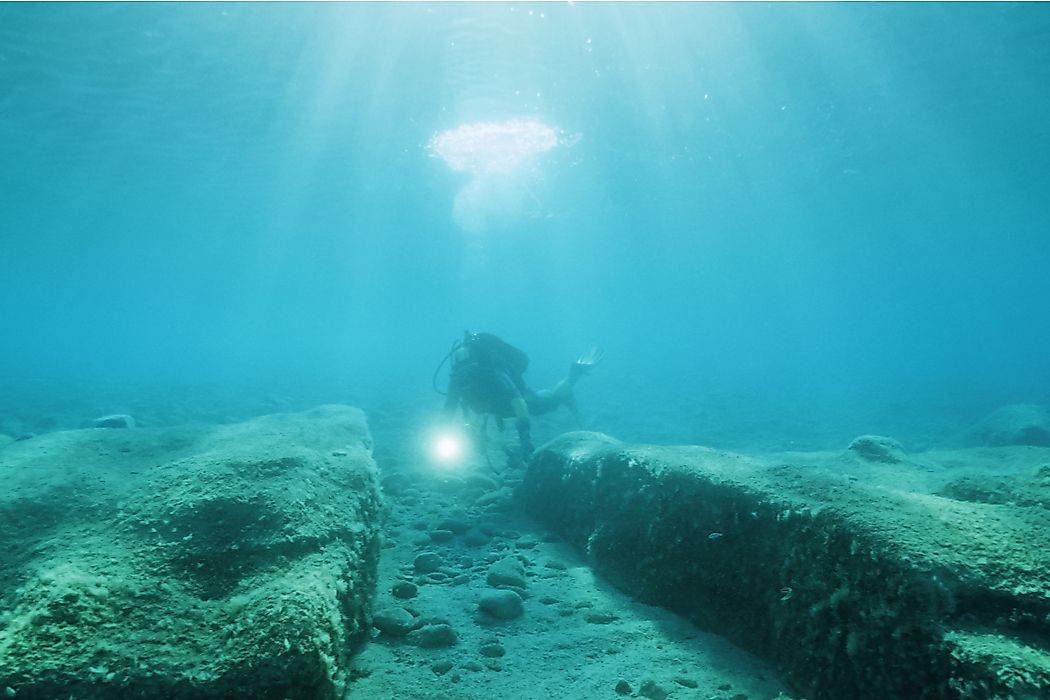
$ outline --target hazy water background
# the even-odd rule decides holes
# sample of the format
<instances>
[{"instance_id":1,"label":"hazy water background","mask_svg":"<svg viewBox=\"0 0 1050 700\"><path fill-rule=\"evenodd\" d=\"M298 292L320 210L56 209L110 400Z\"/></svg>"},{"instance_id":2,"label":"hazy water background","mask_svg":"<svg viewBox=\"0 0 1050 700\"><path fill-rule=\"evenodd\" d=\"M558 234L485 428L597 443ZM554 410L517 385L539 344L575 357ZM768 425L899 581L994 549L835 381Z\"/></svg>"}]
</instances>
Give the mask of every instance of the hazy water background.
<instances>
[{"instance_id":1,"label":"hazy water background","mask_svg":"<svg viewBox=\"0 0 1050 700\"><path fill-rule=\"evenodd\" d=\"M146 389L192 401L194 387L264 388L309 401L421 395L447 346L466 328L495 331L530 352L534 384L552 383L575 353L594 343L607 347L608 361L580 392L593 426L634 439L703 441L736 447L780 434L779 444L832 445L857 432L890 432L914 441L933 440L1007 402L1050 402L1050 6L1043 4L68 4L0 4L0 231L1 411L75 410L74 392L104 386L113 411L135 404L128 396ZM452 208L470 182L425 148L434 134L467 123L528 117L563 130L565 143Z\"/></svg>"}]
</instances>

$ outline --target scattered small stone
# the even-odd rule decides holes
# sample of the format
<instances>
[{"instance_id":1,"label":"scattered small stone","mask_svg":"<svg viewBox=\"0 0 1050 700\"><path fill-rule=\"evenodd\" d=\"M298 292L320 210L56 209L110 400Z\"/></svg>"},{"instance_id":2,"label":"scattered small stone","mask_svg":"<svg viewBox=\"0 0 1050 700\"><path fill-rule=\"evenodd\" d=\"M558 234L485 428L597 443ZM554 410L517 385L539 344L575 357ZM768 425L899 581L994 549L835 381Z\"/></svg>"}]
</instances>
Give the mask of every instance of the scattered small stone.
<instances>
[{"instance_id":1,"label":"scattered small stone","mask_svg":"<svg viewBox=\"0 0 1050 700\"><path fill-rule=\"evenodd\" d=\"M606 625L611 623L618 619L618 618L615 614L603 612L593 612L586 615L586 622L599 625Z\"/></svg>"},{"instance_id":2,"label":"scattered small stone","mask_svg":"<svg viewBox=\"0 0 1050 700\"><path fill-rule=\"evenodd\" d=\"M394 637L403 637L410 633L416 624L415 618L404 608L394 606L377 611L373 617L373 626L381 632Z\"/></svg>"},{"instance_id":3,"label":"scattered small stone","mask_svg":"<svg viewBox=\"0 0 1050 700\"><path fill-rule=\"evenodd\" d=\"M650 679L642 682L639 690L639 694L651 700L664 700L668 697L669 692L654 681Z\"/></svg>"},{"instance_id":4,"label":"scattered small stone","mask_svg":"<svg viewBox=\"0 0 1050 700\"><path fill-rule=\"evenodd\" d=\"M418 586L411 582L399 582L392 587L391 591L394 597L401 599L410 599L415 597L418 593Z\"/></svg>"},{"instance_id":5,"label":"scattered small stone","mask_svg":"<svg viewBox=\"0 0 1050 700\"><path fill-rule=\"evenodd\" d=\"M451 581L452 585L456 585L456 586L468 584L470 581L470 575L465 573L455 576Z\"/></svg>"},{"instance_id":6,"label":"scattered small stone","mask_svg":"<svg viewBox=\"0 0 1050 700\"><path fill-rule=\"evenodd\" d=\"M479 607L483 612L500 619L513 619L521 616L524 611L521 597L512 590L495 590L483 594L479 600Z\"/></svg>"},{"instance_id":7,"label":"scattered small stone","mask_svg":"<svg viewBox=\"0 0 1050 700\"><path fill-rule=\"evenodd\" d=\"M489 585L494 587L507 586L525 589L526 581L523 564L514 557L504 557L490 566L486 580Z\"/></svg>"},{"instance_id":8,"label":"scattered small stone","mask_svg":"<svg viewBox=\"0 0 1050 700\"><path fill-rule=\"evenodd\" d=\"M423 582L427 583L440 584L447 582L449 578L447 574L439 571L428 573L423 579Z\"/></svg>"},{"instance_id":9,"label":"scattered small stone","mask_svg":"<svg viewBox=\"0 0 1050 700\"><path fill-rule=\"evenodd\" d=\"M454 664L448 660L434 662L431 666L431 670L438 675L443 675L452 669Z\"/></svg>"},{"instance_id":10,"label":"scattered small stone","mask_svg":"<svg viewBox=\"0 0 1050 700\"><path fill-rule=\"evenodd\" d=\"M516 541L515 546L520 549L533 549L539 544L537 540L528 536L524 536L526 537L522 537Z\"/></svg>"},{"instance_id":11,"label":"scattered small stone","mask_svg":"<svg viewBox=\"0 0 1050 700\"><path fill-rule=\"evenodd\" d=\"M727 691L731 689L732 687L730 683L723 683L718 686L717 690Z\"/></svg>"},{"instance_id":12,"label":"scattered small stone","mask_svg":"<svg viewBox=\"0 0 1050 700\"><path fill-rule=\"evenodd\" d=\"M500 672L503 670L502 664L497 660L493 659L489 659L485 661L485 666L489 669L493 671Z\"/></svg>"},{"instance_id":13,"label":"scattered small stone","mask_svg":"<svg viewBox=\"0 0 1050 700\"><path fill-rule=\"evenodd\" d=\"M488 643L482 645L479 650L482 656L493 658L501 657L505 655L506 651L502 644L496 643Z\"/></svg>"},{"instance_id":14,"label":"scattered small stone","mask_svg":"<svg viewBox=\"0 0 1050 700\"><path fill-rule=\"evenodd\" d=\"M122 414L113 414L94 419L93 424L95 428L129 429L135 427L135 421L130 415Z\"/></svg>"},{"instance_id":15,"label":"scattered small stone","mask_svg":"<svg viewBox=\"0 0 1050 700\"><path fill-rule=\"evenodd\" d=\"M567 568L565 564L557 560L550 560L545 563L545 568L557 570L564 570Z\"/></svg>"},{"instance_id":16,"label":"scattered small stone","mask_svg":"<svg viewBox=\"0 0 1050 700\"><path fill-rule=\"evenodd\" d=\"M484 666L480 662L474 661L468 661L463 664L462 667L468 670L477 672L483 670Z\"/></svg>"},{"instance_id":17,"label":"scattered small stone","mask_svg":"<svg viewBox=\"0 0 1050 700\"><path fill-rule=\"evenodd\" d=\"M444 543L452 540L455 535L453 531L446 529L437 529L429 532L429 539L434 542L439 543Z\"/></svg>"},{"instance_id":18,"label":"scattered small stone","mask_svg":"<svg viewBox=\"0 0 1050 700\"><path fill-rule=\"evenodd\" d=\"M425 574L436 571L442 565L442 560L440 556L433 552L423 552L416 557L414 561L414 567L415 571Z\"/></svg>"},{"instance_id":19,"label":"scattered small stone","mask_svg":"<svg viewBox=\"0 0 1050 700\"><path fill-rule=\"evenodd\" d=\"M456 534L462 534L466 532L470 529L470 522L463 518L453 517L442 519L437 525L437 529L450 531Z\"/></svg>"},{"instance_id":20,"label":"scattered small stone","mask_svg":"<svg viewBox=\"0 0 1050 700\"><path fill-rule=\"evenodd\" d=\"M452 627L447 624L428 624L407 634L407 642L422 648L442 648L452 646L458 642L458 638Z\"/></svg>"},{"instance_id":21,"label":"scattered small stone","mask_svg":"<svg viewBox=\"0 0 1050 700\"><path fill-rule=\"evenodd\" d=\"M698 687L698 682L692 679L680 676L678 676L673 679L675 683L676 683L685 687L694 689Z\"/></svg>"},{"instance_id":22,"label":"scattered small stone","mask_svg":"<svg viewBox=\"0 0 1050 700\"><path fill-rule=\"evenodd\" d=\"M349 454L347 450L337 449L332 452L332 456L339 457L345 457Z\"/></svg>"},{"instance_id":23,"label":"scattered small stone","mask_svg":"<svg viewBox=\"0 0 1050 700\"><path fill-rule=\"evenodd\" d=\"M631 685L625 679L620 679L617 683L615 687L615 692L620 695L630 695L633 691Z\"/></svg>"}]
</instances>

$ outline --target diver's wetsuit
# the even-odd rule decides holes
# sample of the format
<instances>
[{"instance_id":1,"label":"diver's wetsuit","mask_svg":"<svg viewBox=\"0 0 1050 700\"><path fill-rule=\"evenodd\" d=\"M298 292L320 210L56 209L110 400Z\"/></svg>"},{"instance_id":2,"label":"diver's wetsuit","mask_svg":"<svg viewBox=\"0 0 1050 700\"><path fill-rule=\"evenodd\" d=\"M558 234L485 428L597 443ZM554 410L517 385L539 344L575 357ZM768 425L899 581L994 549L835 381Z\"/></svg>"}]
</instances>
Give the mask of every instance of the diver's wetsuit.
<instances>
[{"instance_id":1,"label":"diver's wetsuit","mask_svg":"<svg viewBox=\"0 0 1050 700\"><path fill-rule=\"evenodd\" d=\"M527 456L533 451L530 431L529 408L526 398L533 393L524 384L523 373L527 367L528 359L524 353L491 334L468 334L459 348L453 352L451 373L445 407L446 414L451 415L460 404L465 411L495 416L501 428L503 418L514 416L523 453Z\"/></svg>"},{"instance_id":2,"label":"diver's wetsuit","mask_svg":"<svg viewBox=\"0 0 1050 700\"><path fill-rule=\"evenodd\" d=\"M580 377L601 360L603 353L600 348L594 348L582 355L570 366L568 376L550 390L532 391L524 383L523 375L528 365L528 355L494 335L483 333L474 334L466 333L463 342L451 352L452 366L445 408L446 416L450 417L460 405L467 412L496 416L497 425L502 429L504 418L514 416L523 455L527 458L533 451L530 430L530 416L548 413L566 404L575 415L576 407L572 389Z\"/></svg>"}]
</instances>

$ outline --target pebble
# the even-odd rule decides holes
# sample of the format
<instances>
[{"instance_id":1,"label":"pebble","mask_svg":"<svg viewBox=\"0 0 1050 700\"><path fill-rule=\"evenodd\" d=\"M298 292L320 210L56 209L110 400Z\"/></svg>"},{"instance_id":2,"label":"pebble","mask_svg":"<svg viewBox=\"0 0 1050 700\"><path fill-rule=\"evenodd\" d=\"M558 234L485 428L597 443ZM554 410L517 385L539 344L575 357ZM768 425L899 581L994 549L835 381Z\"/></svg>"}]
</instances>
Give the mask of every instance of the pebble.
<instances>
[{"instance_id":1,"label":"pebble","mask_svg":"<svg viewBox=\"0 0 1050 700\"><path fill-rule=\"evenodd\" d=\"M402 637L408 635L416 624L415 618L404 608L391 606L377 611L373 617L373 626L381 632L394 637Z\"/></svg>"},{"instance_id":2,"label":"pebble","mask_svg":"<svg viewBox=\"0 0 1050 700\"><path fill-rule=\"evenodd\" d=\"M135 421L130 415L124 414L114 414L96 418L93 422L94 428L103 428L126 429L135 427Z\"/></svg>"},{"instance_id":3,"label":"pebble","mask_svg":"<svg viewBox=\"0 0 1050 700\"><path fill-rule=\"evenodd\" d=\"M450 517L444 519L439 522L436 529L441 530L447 530L457 534L462 534L468 531L471 526L470 522L463 518Z\"/></svg>"},{"instance_id":4,"label":"pebble","mask_svg":"<svg viewBox=\"0 0 1050 700\"><path fill-rule=\"evenodd\" d=\"M443 675L452 669L453 663L448 660L436 661L431 666L431 670L438 675Z\"/></svg>"},{"instance_id":5,"label":"pebble","mask_svg":"<svg viewBox=\"0 0 1050 700\"><path fill-rule=\"evenodd\" d=\"M506 652L502 644L496 643L488 643L482 645L479 650L481 655L486 657L495 658L504 656Z\"/></svg>"},{"instance_id":6,"label":"pebble","mask_svg":"<svg viewBox=\"0 0 1050 700\"><path fill-rule=\"evenodd\" d=\"M673 678L673 681L685 687L694 689L698 687L698 682L692 679L680 676Z\"/></svg>"},{"instance_id":7,"label":"pebble","mask_svg":"<svg viewBox=\"0 0 1050 700\"><path fill-rule=\"evenodd\" d=\"M642 682L639 690L639 694L651 700L664 700L670 695L668 691L652 680L646 680Z\"/></svg>"},{"instance_id":8,"label":"pebble","mask_svg":"<svg viewBox=\"0 0 1050 700\"><path fill-rule=\"evenodd\" d=\"M615 614L602 612L594 612L586 614L586 622L593 624L606 625L611 623L618 619Z\"/></svg>"},{"instance_id":9,"label":"pebble","mask_svg":"<svg viewBox=\"0 0 1050 700\"><path fill-rule=\"evenodd\" d=\"M409 582L401 582L394 585L391 590L394 597L401 599L410 599L415 597L418 593L418 587L416 584Z\"/></svg>"},{"instance_id":10,"label":"pebble","mask_svg":"<svg viewBox=\"0 0 1050 700\"><path fill-rule=\"evenodd\" d=\"M407 634L407 642L422 648L442 648L455 645L458 641L458 637L452 627L447 624L428 624Z\"/></svg>"},{"instance_id":11,"label":"pebble","mask_svg":"<svg viewBox=\"0 0 1050 700\"><path fill-rule=\"evenodd\" d=\"M429 539L434 542L439 543L444 543L452 540L455 534L452 530L444 529L437 529L429 532Z\"/></svg>"},{"instance_id":12,"label":"pebble","mask_svg":"<svg viewBox=\"0 0 1050 700\"><path fill-rule=\"evenodd\" d=\"M513 619L521 616L524 611L521 597L512 590L495 590L483 594L479 600L479 608L487 614L500 619Z\"/></svg>"},{"instance_id":13,"label":"pebble","mask_svg":"<svg viewBox=\"0 0 1050 700\"><path fill-rule=\"evenodd\" d=\"M414 561L414 570L424 574L436 571L442 564L442 560L440 556L433 552L423 552L416 557Z\"/></svg>"},{"instance_id":14,"label":"pebble","mask_svg":"<svg viewBox=\"0 0 1050 700\"><path fill-rule=\"evenodd\" d=\"M487 584L494 587L507 586L523 589L526 587L526 581L523 564L514 557L504 557L490 566L486 579Z\"/></svg>"}]
</instances>

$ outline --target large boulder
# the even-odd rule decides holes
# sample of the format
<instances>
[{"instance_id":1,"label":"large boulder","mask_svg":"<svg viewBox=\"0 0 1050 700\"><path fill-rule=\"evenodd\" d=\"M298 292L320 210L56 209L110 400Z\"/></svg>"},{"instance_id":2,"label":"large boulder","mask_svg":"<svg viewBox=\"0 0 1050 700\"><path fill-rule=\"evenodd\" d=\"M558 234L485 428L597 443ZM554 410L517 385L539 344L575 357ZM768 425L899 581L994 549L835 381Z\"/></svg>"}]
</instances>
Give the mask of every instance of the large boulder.
<instances>
[{"instance_id":1,"label":"large boulder","mask_svg":"<svg viewBox=\"0 0 1050 700\"><path fill-rule=\"evenodd\" d=\"M598 433L570 433L543 447L534 457L518 493L529 511L581 550L599 573L645 602L668 607L770 660L800 695L814 700L906 698L1046 698L1050 682L1050 517L1046 509L955 500L933 492L959 464L976 469L989 462L988 450L924 455L921 462L889 463L876 458L862 473L853 454L831 453L755 458L703 448L626 445ZM1050 449L1000 448L1009 452L995 463L1027 475L1050 460Z\"/></svg>"},{"instance_id":2,"label":"large boulder","mask_svg":"<svg viewBox=\"0 0 1050 700\"><path fill-rule=\"evenodd\" d=\"M368 636L377 565L380 500L368 428L359 409L329 405L306 413L267 416L239 424L204 428L65 431L6 446L0 453L0 540L4 547L0 568L0 686L17 698L227 698L340 697L348 659Z\"/></svg>"}]
</instances>

